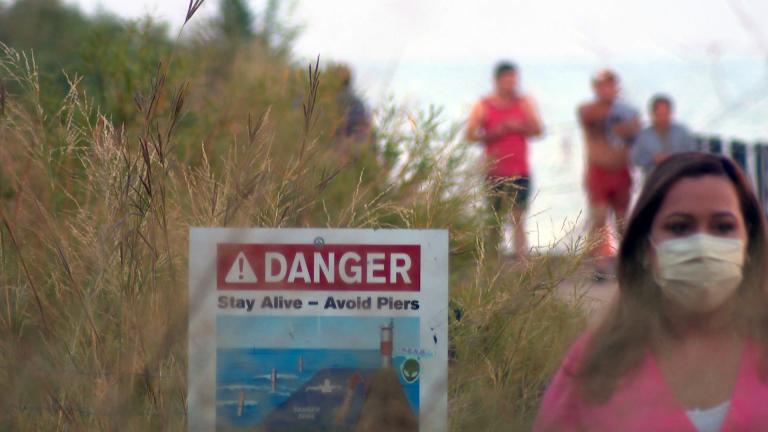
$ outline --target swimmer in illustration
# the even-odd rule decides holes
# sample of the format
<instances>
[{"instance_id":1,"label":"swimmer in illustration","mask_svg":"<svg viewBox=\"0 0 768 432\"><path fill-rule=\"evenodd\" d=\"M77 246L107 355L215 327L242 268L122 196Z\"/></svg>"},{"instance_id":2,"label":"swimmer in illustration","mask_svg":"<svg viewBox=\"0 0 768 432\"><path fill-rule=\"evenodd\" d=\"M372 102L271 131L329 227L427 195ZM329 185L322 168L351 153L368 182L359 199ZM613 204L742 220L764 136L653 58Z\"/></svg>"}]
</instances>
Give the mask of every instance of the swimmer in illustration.
<instances>
[{"instance_id":1,"label":"swimmer in illustration","mask_svg":"<svg viewBox=\"0 0 768 432\"><path fill-rule=\"evenodd\" d=\"M305 391L312 391L319 392L325 394L329 394L341 389L341 385L332 384L330 380L326 378L323 383L320 385L307 387Z\"/></svg>"}]
</instances>

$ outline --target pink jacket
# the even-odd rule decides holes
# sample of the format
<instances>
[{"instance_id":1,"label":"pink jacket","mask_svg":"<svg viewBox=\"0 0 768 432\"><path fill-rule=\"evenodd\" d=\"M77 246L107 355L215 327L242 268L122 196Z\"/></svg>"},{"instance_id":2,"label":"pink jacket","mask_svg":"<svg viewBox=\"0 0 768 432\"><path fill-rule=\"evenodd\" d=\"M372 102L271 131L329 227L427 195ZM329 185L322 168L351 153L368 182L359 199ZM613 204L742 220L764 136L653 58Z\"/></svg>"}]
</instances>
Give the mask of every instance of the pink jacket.
<instances>
[{"instance_id":1,"label":"pink jacket","mask_svg":"<svg viewBox=\"0 0 768 432\"><path fill-rule=\"evenodd\" d=\"M607 432L651 432L697 432L695 426L689 420L685 410L675 398L667 386L652 354L648 352L638 370L631 377L621 384L606 403L598 405L586 405L577 394L574 380L564 369L572 371L584 352L589 336L584 334L573 346L547 389L534 426L534 432L568 432L572 431ZM728 412L722 427L722 432L768 431L768 384L758 377L758 348L749 342L742 357L740 369Z\"/></svg>"}]
</instances>

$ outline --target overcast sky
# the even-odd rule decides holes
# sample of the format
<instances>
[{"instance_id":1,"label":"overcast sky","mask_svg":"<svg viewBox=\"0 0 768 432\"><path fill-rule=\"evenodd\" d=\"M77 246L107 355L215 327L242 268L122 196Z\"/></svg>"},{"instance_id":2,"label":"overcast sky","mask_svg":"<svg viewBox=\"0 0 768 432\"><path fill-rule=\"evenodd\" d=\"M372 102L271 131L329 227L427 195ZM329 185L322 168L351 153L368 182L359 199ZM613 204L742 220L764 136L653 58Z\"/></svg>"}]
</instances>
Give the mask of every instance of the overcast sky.
<instances>
[{"instance_id":1,"label":"overcast sky","mask_svg":"<svg viewBox=\"0 0 768 432\"><path fill-rule=\"evenodd\" d=\"M542 228L537 241L547 245L564 220L579 220L584 203L579 200L580 148L573 107L590 96L589 77L597 67L618 67L629 100L642 107L651 95L662 90L678 100L678 116L697 130L749 139L768 136L764 120L768 111L768 49L768 0L300 0L291 21L304 25L304 31L295 46L295 52L304 62L318 55L323 59L347 62L354 67L356 86L373 106L393 95L412 106L431 104L445 108L445 119L462 122L475 99L490 88L489 72L497 59L513 59L522 65L524 89L537 97L549 134L533 147L532 162L539 179L531 214L539 215L534 226ZM176 30L184 18L188 0L64 0L78 3L91 12L99 6L125 17L138 17L148 14L169 21ZM197 20L216 11L218 0L207 0ZM262 10L266 0L250 0L255 11Z\"/></svg>"},{"instance_id":2,"label":"overcast sky","mask_svg":"<svg viewBox=\"0 0 768 432\"><path fill-rule=\"evenodd\" d=\"M768 32L762 24L768 16L768 0L477 0L469 1L447 0L299 0L293 20L304 24L305 30L296 46L297 54L308 57L318 55L358 63L372 63L427 61L455 62L480 61L502 57L551 60L570 59L605 62L626 58L675 57L686 59L719 54L750 56L762 54L768 49ZM126 17L138 17L147 13L168 20L177 28L183 20L188 0L66 0L81 5L89 12L101 7ZM210 14L216 9L216 0L207 0L202 12ZM262 9L265 0L250 0L254 10Z\"/></svg>"}]
</instances>

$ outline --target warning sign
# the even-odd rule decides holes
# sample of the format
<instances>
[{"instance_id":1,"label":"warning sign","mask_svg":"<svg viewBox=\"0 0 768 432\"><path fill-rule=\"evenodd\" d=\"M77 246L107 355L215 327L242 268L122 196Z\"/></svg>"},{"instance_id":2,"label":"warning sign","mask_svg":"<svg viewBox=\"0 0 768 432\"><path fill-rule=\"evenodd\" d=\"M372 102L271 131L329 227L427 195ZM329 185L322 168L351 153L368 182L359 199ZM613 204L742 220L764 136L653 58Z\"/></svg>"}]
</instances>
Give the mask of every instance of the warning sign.
<instances>
[{"instance_id":1,"label":"warning sign","mask_svg":"<svg viewBox=\"0 0 768 432\"><path fill-rule=\"evenodd\" d=\"M325 244L320 247L312 244L292 244L270 243L259 244L224 243L217 245L217 289L222 290L230 289L241 290L331 290L370 291L420 291L421 247L417 244L393 245L379 244ZM257 275L250 264L257 265ZM243 268L250 270L249 274L244 274Z\"/></svg>"},{"instance_id":2,"label":"warning sign","mask_svg":"<svg viewBox=\"0 0 768 432\"><path fill-rule=\"evenodd\" d=\"M259 281L251 266L244 252L240 252L235 259L226 275L225 280L226 284L255 283Z\"/></svg>"},{"instance_id":3,"label":"warning sign","mask_svg":"<svg viewBox=\"0 0 768 432\"><path fill-rule=\"evenodd\" d=\"M352 431L376 429L397 423L403 431L442 431L447 429L447 360L448 238L443 230L220 229L191 229L189 281L190 309L189 344L189 430L330 431Z\"/></svg>"}]
</instances>

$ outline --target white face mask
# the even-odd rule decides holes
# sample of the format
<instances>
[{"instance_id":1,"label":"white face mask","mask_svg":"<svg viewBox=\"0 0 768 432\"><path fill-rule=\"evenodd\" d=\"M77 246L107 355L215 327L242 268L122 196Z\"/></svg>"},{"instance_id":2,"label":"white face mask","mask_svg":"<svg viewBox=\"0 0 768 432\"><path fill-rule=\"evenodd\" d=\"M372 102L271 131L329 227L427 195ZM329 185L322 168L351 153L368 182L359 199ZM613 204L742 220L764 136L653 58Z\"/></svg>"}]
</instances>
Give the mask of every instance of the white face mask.
<instances>
[{"instance_id":1,"label":"white face mask","mask_svg":"<svg viewBox=\"0 0 768 432\"><path fill-rule=\"evenodd\" d=\"M657 268L653 275L666 297L686 309L698 312L710 311L721 305L733 295L741 283L743 276L742 270L745 259L745 246L743 240L713 236L706 234L697 234L682 238L667 240L655 245L657 262Z\"/></svg>"}]
</instances>

